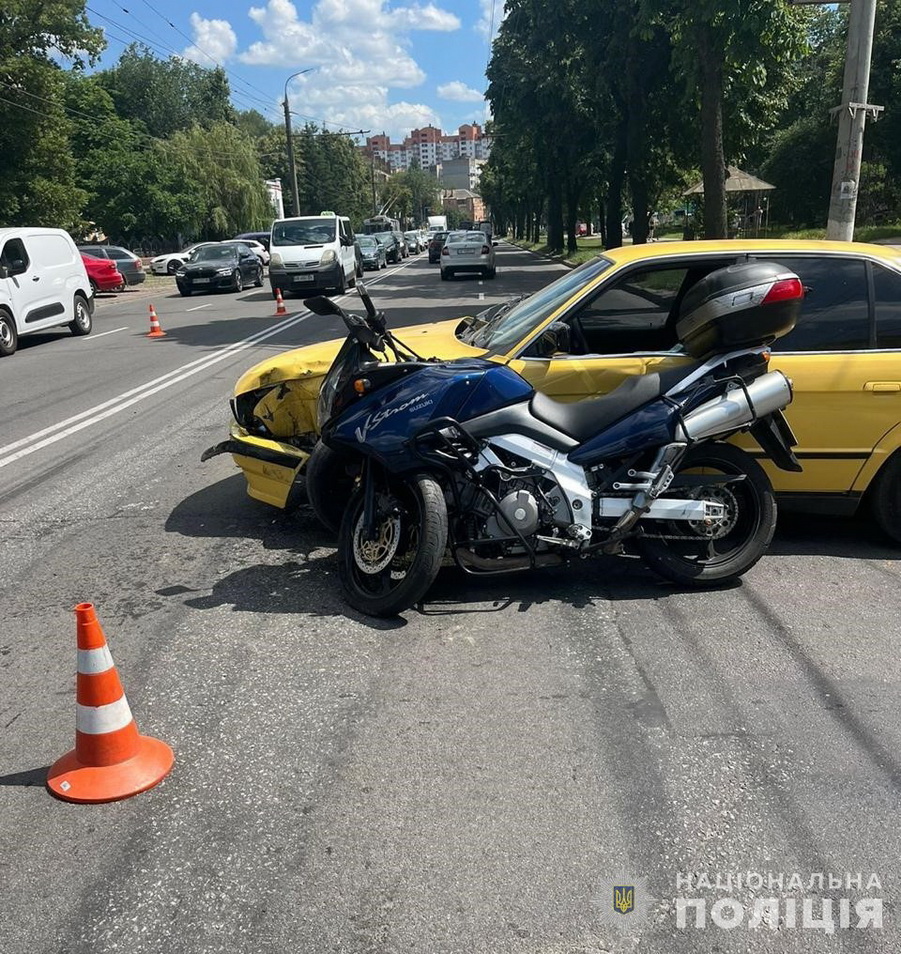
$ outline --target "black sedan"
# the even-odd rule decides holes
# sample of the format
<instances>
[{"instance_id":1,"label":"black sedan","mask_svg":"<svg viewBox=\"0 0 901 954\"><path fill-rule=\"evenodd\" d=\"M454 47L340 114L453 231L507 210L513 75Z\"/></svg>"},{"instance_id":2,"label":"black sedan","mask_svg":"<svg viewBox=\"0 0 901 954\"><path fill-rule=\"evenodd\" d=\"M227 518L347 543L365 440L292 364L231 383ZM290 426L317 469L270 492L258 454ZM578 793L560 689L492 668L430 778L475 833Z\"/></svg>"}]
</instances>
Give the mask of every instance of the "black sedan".
<instances>
[{"instance_id":1,"label":"black sedan","mask_svg":"<svg viewBox=\"0 0 901 954\"><path fill-rule=\"evenodd\" d=\"M402 256L402 252L398 241L393 232L380 232L373 235L384 248L386 256L386 261L392 263L400 263Z\"/></svg>"},{"instance_id":2,"label":"black sedan","mask_svg":"<svg viewBox=\"0 0 901 954\"><path fill-rule=\"evenodd\" d=\"M239 292L249 285L261 287L263 283L263 267L259 259L249 246L236 242L224 242L201 246L194 251L183 266L176 273L176 282L180 293L187 297L195 291L226 290Z\"/></svg>"},{"instance_id":3,"label":"black sedan","mask_svg":"<svg viewBox=\"0 0 901 954\"><path fill-rule=\"evenodd\" d=\"M386 247L379 242L375 235L356 235L356 241L361 252L362 258L362 267L365 269L379 269L387 267Z\"/></svg>"}]
</instances>

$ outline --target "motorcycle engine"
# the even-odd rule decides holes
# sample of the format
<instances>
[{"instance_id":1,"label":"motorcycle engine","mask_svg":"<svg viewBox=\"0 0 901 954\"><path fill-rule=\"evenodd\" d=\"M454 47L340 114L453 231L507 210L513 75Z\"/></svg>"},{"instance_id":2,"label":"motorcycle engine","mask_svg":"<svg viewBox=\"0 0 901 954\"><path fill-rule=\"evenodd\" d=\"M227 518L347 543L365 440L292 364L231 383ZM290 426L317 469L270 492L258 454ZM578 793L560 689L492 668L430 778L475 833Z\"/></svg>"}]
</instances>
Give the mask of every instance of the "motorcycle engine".
<instances>
[{"instance_id":1,"label":"motorcycle engine","mask_svg":"<svg viewBox=\"0 0 901 954\"><path fill-rule=\"evenodd\" d=\"M486 523L486 534L491 537L508 537L513 535L513 529L523 536L529 536L539 528L540 514L538 502L533 494L524 485L509 492L500 500L499 512L504 516L492 515Z\"/></svg>"}]
</instances>

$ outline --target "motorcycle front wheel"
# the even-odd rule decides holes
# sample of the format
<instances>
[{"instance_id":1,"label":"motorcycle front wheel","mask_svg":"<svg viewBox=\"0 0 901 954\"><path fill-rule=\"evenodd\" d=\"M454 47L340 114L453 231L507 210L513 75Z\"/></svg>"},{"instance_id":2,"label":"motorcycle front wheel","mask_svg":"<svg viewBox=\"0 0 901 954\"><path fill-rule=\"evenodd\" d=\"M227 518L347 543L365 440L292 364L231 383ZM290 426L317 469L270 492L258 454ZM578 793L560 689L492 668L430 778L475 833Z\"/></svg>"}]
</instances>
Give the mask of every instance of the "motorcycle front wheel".
<instances>
[{"instance_id":1,"label":"motorcycle front wheel","mask_svg":"<svg viewBox=\"0 0 901 954\"><path fill-rule=\"evenodd\" d=\"M424 475L415 475L404 480L395 479L375 492L375 531L370 538L365 529L365 489L354 494L341 522L338 544L339 573L345 597L354 608L368 615L383 617L395 615L420 601L437 577L446 547L448 527L447 509L442 489L434 480Z\"/></svg>"},{"instance_id":2,"label":"motorcycle front wheel","mask_svg":"<svg viewBox=\"0 0 901 954\"><path fill-rule=\"evenodd\" d=\"M638 549L645 562L661 576L680 585L705 586L726 583L740 577L756 564L768 547L774 534L777 512L774 493L769 478L757 462L743 450L731 444L707 443L691 449L678 467L676 475L746 476L743 480L682 489L673 488L668 495L720 503L726 508L723 518L710 525L701 522L644 520L641 524L645 534L637 538Z\"/></svg>"}]
</instances>

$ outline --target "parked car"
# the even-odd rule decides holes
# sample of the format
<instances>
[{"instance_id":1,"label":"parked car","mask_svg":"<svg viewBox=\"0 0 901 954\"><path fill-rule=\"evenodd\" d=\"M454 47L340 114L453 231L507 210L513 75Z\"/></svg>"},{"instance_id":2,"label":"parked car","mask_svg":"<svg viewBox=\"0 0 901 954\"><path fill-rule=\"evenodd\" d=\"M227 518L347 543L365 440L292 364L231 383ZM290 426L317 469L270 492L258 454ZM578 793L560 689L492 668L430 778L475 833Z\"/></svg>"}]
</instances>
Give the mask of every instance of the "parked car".
<instances>
[{"instance_id":1,"label":"parked car","mask_svg":"<svg viewBox=\"0 0 901 954\"><path fill-rule=\"evenodd\" d=\"M81 253L81 257L87 273L93 293L118 291L125 287L125 280L113 261L109 259L96 257Z\"/></svg>"},{"instance_id":2,"label":"parked car","mask_svg":"<svg viewBox=\"0 0 901 954\"><path fill-rule=\"evenodd\" d=\"M482 231L469 231L460 233L450 233L441 251L440 264L441 280L447 280L462 272L478 272L487 278L493 279L496 275L494 244Z\"/></svg>"},{"instance_id":3,"label":"parked car","mask_svg":"<svg viewBox=\"0 0 901 954\"><path fill-rule=\"evenodd\" d=\"M235 241L243 241L248 240L257 242L263 246L268 253L270 250L271 231L254 231L252 232L246 232L235 236Z\"/></svg>"},{"instance_id":4,"label":"parked car","mask_svg":"<svg viewBox=\"0 0 901 954\"><path fill-rule=\"evenodd\" d=\"M409 254L403 231L392 231L393 234L398 244L402 258L407 258Z\"/></svg>"},{"instance_id":5,"label":"parked car","mask_svg":"<svg viewBox=\"0 0 901 954\"><path fill-rule=\"evenodd\" d=\"M448 231L437 231L431 233L428 245L428 259L430 264L438 263L440 260L441 251L448 235Z\"/></svg>"},{"instance_id":6,"label":"parked car","mask_svg":"<svg viewBox=\"0 0 901 954\"><path fill-rule=\"evenodd\" d=\"M361 252L362 260L362 267L365 269L379 269L387 267L387 261L385 245L379 242L375 235L358 234L355 238Z\"/></svg>"},{"instance_id":7,"label":"parked car","mask_svg":"<svg viewBox=\"0 0 901 954\"><path fill-rule=\"evenodd\" d=\"M173 275L183 266L193 252L202 246L217 244L212 242L199 242L191 245L179 252L165 254L152 258L150 262L150 269L153 274L162 275L168 274Z\"/></svg>"},{"instance_id":8,"label":"parked car","mask_svg":"<svg viewBox=\"0 0 901 954\"><path fill-rule=\"evenodd\" d=\"M184 296L189 296L195 291L228 290L239 292L246 286L251 284L257 287L263 286L263 267L255 253L245 244L236 241L202 245L193 252L185 265L176 272L176 282L179 292Z\"/></svg>"},{"instance_id":9,"label":"parked car","mask_svg":"<svg viewBox=\"0 0 901 954\"><path fill-rule=\"evenodd\" d=\"M409 254L418 254L423 249L418 231L412 230L403 233L407 249Z\"/></svg>"},{"instance_id":10,"label":"parked car","mask_svg":"<svg viewBox=\"0 0 901 954\"><path fill-rule=\"evenodd\" d=\"M401 248L394 232L380 232L378 233L373 233L373 237L377 239L385 248L386 258L387 262L396 264L400 262L402 257Z\"/></svg>"},{"instance_id":11,"label":"parked car","mask_svg":"<svg viewBox=\"0 0 901 954\"><path fill-rule=\"evenodd\" d=\"M807 291L795 330L774 343L770 366L792 378L795 397L785 413L798 441L795 451L804 471L786 472L772 466L748 434L736 441L762 461L784 508L845 516L868 508L888 535L901 543L901 248L860 243L734 240L662 243L615 248L569 272L536 293L470 317L400 329L395 332L417 352L443 358L482 356L511 366L543 392L559 400L572 401L609 392L628 379L690 363L674 332L687 289L712 271L750 258L776 262L800 277ZM222 450L231 452L244 471L250 496L283 507L296 476L302 471L317 434L316 404L319 384L344 339L340 339L272 356L243 374L235 388L236 421Z\"/></svg>"},{"instance_id":12,"label":"parked car","mask_svg":"<svg viewBox=\"0 0 901 954\"><path fill-rule=\"evenodd\" d=\"M24 335L47 330L60 325L67 325L75 336L87 335L91 332L94 303L93 293L83 260L70 235L61 229L37 227L0 228L0 356L11 356L16 350L19 338Z\"/></svg>"},{"instance_id":13,"label":"parked car","mask_svg":"<svg viewBox=\"0 0 901 954\"><path fill-rule=\"evenodd\" d=\"M127 285L132 286L144 283L146 276L143 261L138 255L122 247L110 245L83 245L77 247L82 255L87 255L100 259L108 259L114 262L115 266L122 275Z\"/></svg>"},{"instance_id":14,"label":"parked car","mask_svg":"<svg viewBox=\"0 0 901 954\"><path fill-rule=\"evenodd\" d=\"M270 261L270 254L264 246L259 241L248 239L236 239L233 241L240 241L251 249L257 256L263 266L267 266Z\"/></svg>"}]
</instances>

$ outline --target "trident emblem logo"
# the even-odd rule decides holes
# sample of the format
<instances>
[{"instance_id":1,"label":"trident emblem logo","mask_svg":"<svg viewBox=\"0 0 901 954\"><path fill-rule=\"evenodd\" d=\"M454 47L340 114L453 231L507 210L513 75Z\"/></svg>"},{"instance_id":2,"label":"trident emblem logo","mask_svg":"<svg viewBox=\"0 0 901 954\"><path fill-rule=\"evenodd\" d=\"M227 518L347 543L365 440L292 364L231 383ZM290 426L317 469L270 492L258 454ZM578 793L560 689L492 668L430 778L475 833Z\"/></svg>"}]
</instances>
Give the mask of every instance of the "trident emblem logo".
<instances>
[{"instance_id":1,"label":"trident emblem logo","mask_svg":"<svg viewBox=\"0 0 901 954\"><path fill-rule=\"evenodd\" d=\"M613 885L613 902L614 910L623 915L633 911L635 906L633 885Z\"/></svg>"}]
</instances>

